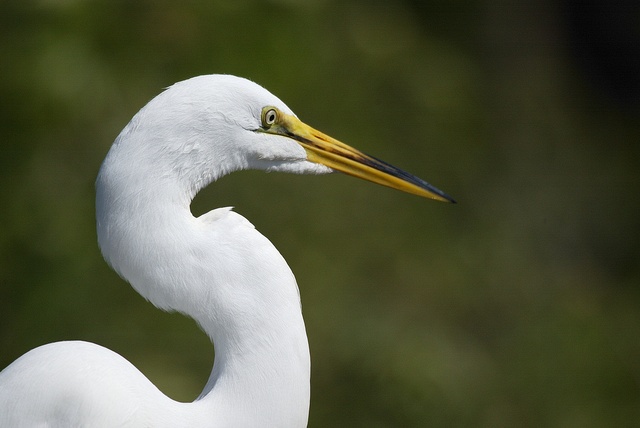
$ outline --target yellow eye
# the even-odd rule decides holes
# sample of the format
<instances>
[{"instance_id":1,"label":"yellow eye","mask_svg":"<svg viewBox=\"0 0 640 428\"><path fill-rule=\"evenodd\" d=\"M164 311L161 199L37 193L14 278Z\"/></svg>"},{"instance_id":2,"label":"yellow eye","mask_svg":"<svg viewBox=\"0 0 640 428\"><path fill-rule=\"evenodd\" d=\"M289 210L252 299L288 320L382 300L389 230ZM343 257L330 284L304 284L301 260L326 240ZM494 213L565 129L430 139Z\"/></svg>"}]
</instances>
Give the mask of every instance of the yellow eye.
<instances>
[{"instance_id":1,"label":"yellow eye","mask_svg":"<svg viewBox=\"0 0 640 428\"><path fill-rule=\"evenodd\" d=\"M263 109L262 116L262 123L263 127L268 128L273 125L276 121L278 116L278 111L273 107L266 107Z\"/></svg>"}]
</instances>

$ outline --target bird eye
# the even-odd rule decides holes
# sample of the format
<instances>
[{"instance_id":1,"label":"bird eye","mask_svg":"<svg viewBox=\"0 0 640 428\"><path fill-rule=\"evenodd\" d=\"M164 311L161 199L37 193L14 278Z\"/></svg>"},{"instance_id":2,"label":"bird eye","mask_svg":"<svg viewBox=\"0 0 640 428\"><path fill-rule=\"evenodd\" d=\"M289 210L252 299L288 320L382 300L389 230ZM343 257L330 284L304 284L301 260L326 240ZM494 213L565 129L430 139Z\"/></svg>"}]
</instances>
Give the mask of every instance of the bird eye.
<instances>
[{"instance_id":1,"label":"bird eye","mask_svg":"<svg viewBox=\"0 0 640 428\"><path fill-rule=\"evenodd\" d=\"M278 113L276 109L272 107L266 107L263 109L262 116L262 123L265 128L267 128L271 126L275 123L277 119Z\"/></svg>"}]
</instances>

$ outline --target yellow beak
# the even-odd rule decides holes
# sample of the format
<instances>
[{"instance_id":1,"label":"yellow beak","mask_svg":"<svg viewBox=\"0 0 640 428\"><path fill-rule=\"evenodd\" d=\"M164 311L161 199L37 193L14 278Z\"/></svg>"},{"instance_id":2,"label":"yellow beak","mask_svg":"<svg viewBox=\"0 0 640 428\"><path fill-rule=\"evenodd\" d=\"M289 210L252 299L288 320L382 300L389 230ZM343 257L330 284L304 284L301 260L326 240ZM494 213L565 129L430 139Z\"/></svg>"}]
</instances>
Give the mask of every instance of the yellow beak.
<instances>
[{"instance_id":1,"label":"yellow beak","mask_svg":"<svg viewBox=\"0 0 640 428\"><path fill-rule=\"evenodd\" d=\"M423 180L385 162L363 153L307 125L294 116L286 114L273 107L266 107L263 111L263 131L291 138L298 142L306 150L309 161L319 163L341 172L385 186L420 196L444 202L456 203L450 196ZM270 118L265 119L265 114L272 114Z\"/></svg>"}]
</instances>

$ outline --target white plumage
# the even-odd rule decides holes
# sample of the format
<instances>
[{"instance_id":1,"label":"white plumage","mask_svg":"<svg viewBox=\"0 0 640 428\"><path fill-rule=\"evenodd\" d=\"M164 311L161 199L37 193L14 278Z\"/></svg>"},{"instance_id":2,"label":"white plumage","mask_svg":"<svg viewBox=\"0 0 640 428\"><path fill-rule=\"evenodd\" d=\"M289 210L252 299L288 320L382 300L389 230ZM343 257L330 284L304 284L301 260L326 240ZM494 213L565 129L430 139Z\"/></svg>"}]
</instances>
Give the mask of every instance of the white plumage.
<instances>
[{"instance_id":1,"label":"white plumage","mask_svg":"<svg viewBox=\"0 0 640 428\"><path fill-rule=\"evenodd\" d=\"M78 426L107 427L304 427L308 423L310 359L298 289L292 272L275 247L244 218L229 208L219 208L197 218L190 213L189 204L199 190L227 173L244 169L320 174L338 170L388 186L440 200L452 199L422 180L338 142L300 122L284 103L261 87L245 79L221 75L200 76L173 85L142 108L116 139L100 170L96 185L97 228L99 244L106 261L144 297L161 309L178 311L196 320L215 345L216 356L212 373L200 397L194 403L179 403L164 395L128 361L108 349L88 342L57 342L29 351L0 373L0 427L61 427Z\"/></svg>"}]
</instances>

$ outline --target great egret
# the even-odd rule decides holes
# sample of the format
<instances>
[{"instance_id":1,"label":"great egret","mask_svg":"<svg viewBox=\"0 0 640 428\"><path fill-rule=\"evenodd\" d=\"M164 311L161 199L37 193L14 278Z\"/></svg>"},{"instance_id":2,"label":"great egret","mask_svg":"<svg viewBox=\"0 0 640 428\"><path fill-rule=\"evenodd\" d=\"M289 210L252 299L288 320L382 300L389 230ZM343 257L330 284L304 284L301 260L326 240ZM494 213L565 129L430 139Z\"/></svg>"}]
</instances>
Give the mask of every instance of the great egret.
<instances>
[{"instance_id":1,"label":"great egret","mask_svg":"<svg viewBox=\"0 0 640 428\"><path fill-rule=\"evenodd\" d=\"M98 242L105 260L142 295L160 309L180 312L195 319L215 345L215 362L209 379L197 401L182 404L167 397L123 357L99 345L77 341L51 343L29 351L0 373L0 426L175 427L302 427L307 425L310 387L310 357L296 280L276 248L245 219L228 208L218 208L196 218L190 213L189 204L198 191L225 174L244 169L322 174L336 170L397 189L438 200L452 202L451 198L421 179L352 148L302 123L282 101L255 83L230 75L207 75L174 84L143 107L117 137L101 167L96 184Z\"/></svg>"}]
</instances>

